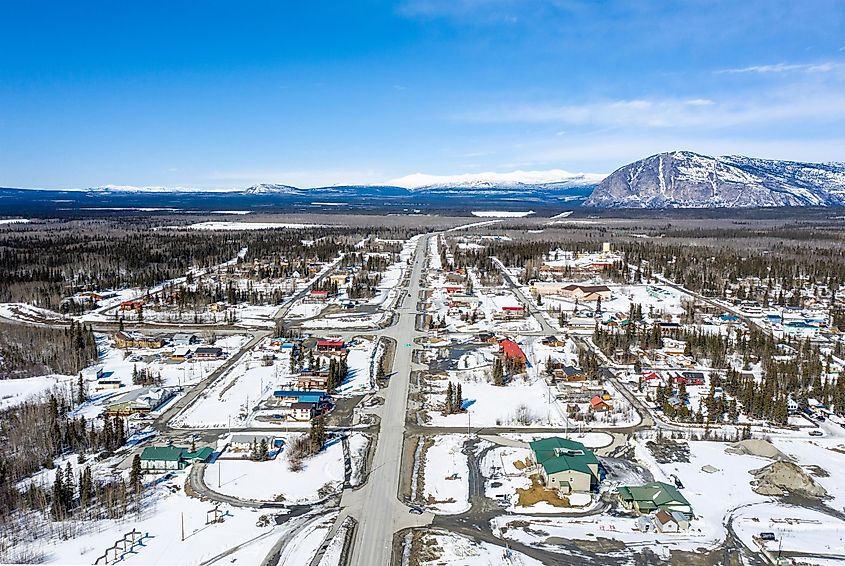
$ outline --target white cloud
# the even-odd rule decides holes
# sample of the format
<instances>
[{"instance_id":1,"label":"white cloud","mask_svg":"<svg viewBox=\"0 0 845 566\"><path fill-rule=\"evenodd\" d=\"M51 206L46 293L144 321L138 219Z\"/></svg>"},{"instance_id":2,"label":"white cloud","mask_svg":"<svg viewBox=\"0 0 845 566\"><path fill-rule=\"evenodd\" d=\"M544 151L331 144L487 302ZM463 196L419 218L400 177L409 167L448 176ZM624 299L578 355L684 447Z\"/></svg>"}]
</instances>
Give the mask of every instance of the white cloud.
<instances>
[{"instance_id":1,"label":"white cloud","mask_svg":"<svg viewBox=\"0 0 845 566\"><path fill-rule=\"evenodd\" d=\"M822 89L796 88L775 93L736 95L731 99L717 100L706 98L682 99L674 98L615 100L559 105L546 103L482 108L453 114L452 119L459 122L490 123L564 124L597 128L642 128L665 129L694 128L714 129L755 124L772 125L779 122L816 120L827 123L845 120L845 90L841 84Z\"/></svg>"},{"instance_id":2,"label":"white cloud","mask_svg":"<svg viewBox=\"0 0 845 566\"><path fill-rule=\"evenodd\" d=\"M739 68L725 69L717 72L722 73L728 73L732 74L747 73L769 74L776 73L801 72L810 73L826 73L834 71L841 67L839 63L825 62L826 63L803 64L793 64L783 63L751 66Z\"/></svg>"}]
</instances>

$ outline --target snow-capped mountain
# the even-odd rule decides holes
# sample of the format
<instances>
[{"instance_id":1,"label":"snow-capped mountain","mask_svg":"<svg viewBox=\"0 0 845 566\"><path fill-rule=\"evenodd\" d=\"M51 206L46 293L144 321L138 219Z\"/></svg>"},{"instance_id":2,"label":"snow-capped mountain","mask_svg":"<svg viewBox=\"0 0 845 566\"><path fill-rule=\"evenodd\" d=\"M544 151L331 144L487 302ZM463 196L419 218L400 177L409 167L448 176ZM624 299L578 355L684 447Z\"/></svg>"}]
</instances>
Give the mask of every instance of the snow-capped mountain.
<instances>
[{"instance_id":1,"label":"snow-capped mountain","mask_svg":"<svg viewBox=\"0 0 845 566\"><path fill-rule=\"evenodd\" d=\"M710 157L687 151L678 151L654 155L616 170L598 185L583 205L604 208L722 208L832 206L845 206L845 163L818 164L762 159L739 156Z\"/></svg>"},{"instance_id":2,"label":"snow-capped mountain","mask_svg":"<svg viewBox=\"0 0 845 566\"><path fill-rule=\"evenodd\" d=\"M298 194L302 192L302 189L292 186L281 184L277 184L261 183L248 188L243 191L243 194L256 195L292 194Z\"/></svg>"},{"instance_id":3,"label":"snow-capped mountain","mask_svg":"<svg viewBox=\"0 0 845 566\"><path fill-rule=\"evenodd\" d=\"M392 185L418 190L432 187L445 188L487 189L497 187L510 187L548 185L555 185L572 187L598 184L606 175L602 174L582 173L573 173L558 169L539 171L515 171L503 173L490 172L473 174L445 175L432 175L420 173L413 174L390 181Z\"/></svg>"}]
</instances>

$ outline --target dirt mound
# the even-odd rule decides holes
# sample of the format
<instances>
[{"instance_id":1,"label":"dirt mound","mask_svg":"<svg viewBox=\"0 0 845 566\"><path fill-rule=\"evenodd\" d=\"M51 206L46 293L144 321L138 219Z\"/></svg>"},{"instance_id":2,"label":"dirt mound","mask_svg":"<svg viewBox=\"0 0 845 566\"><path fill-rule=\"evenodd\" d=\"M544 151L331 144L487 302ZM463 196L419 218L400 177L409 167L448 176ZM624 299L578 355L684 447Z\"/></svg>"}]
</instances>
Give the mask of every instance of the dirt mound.
<instances>
[{"instance_id":1,"label":"dirt mound","mask_svg":"<svg viewBox=\"0 0 845 566\"><path fill-rule=\"evenodd\" d=\"M825 489L817 483L796 464L786 461L778 461L759 469L750 471L755 479L752 483L753 490L759 494L769 496L782 496L784 491L794 494L817 498L825 497L827 493Z\"/></svg>"},{"instance_id":2,"label":"dirt mound","mask_svg":"<svg viewBox=\"0 0 845 566\"><path fill-rule=\"evenodd\" d=\"M725 449L726 453L745 455L751 455L781 461L789 461L789 458L768 441L759 439L749 439L737 442L730 445Z\"/></svg>"}]
</instances>

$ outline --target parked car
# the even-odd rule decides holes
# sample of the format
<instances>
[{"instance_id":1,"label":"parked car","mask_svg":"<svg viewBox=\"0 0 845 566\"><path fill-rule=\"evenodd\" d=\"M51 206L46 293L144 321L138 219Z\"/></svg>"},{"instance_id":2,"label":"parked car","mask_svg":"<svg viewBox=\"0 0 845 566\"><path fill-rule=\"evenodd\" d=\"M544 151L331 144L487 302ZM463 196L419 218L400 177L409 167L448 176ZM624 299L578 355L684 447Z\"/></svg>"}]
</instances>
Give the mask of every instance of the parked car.
<instances>
[{"instance_id":1,"label":"parked car","mask_svg":"<svg viewBox=\"0 0 845 566\"><path fill-rule=\"evenodd\" d=\"M775 541L776 539L775 533L771 532L763 532L759 533L759 535L760 540L769 541Z\"/></svg>"},{"instance_id":2,"label":"parked car","mask_svg":"<svg viewBox=\"0 0 845 566\"><path fill-rule=\"evenodd\" d=\"M808 435L817 437L819 436L823 436L823 432L819 430L813 430L808 433L810 434Z\"/></svg>"},{"instance_id":3,"label":"parked car","mask_svg":"<svg viewBox=\"0 0 845 566\"><path fill-rule=\"evenodd\" d=\"M417 506L416 506L409 508L409 513L417 515L420 515L424 513L423 509Z\"/></svg>"}]
</instances>

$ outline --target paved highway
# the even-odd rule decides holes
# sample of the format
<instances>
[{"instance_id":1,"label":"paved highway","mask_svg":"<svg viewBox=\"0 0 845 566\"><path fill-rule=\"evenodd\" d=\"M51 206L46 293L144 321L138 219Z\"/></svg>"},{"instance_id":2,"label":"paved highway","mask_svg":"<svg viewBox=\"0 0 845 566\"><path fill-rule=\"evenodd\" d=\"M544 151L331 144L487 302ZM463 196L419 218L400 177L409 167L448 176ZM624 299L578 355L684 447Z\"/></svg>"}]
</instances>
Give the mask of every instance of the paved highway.
<instances>
[{"instance_id":1,"label":"paved highway","mask_svg":"<svg viewBox=\"0 0 845 566\"><path fill-rule=\"evenodd\" d=\"M400 302L398 323L383 333L396 339L397 346L388 387L384 392L385 400L375 452L366 484L358 490L345 492L341 504L345 508L344 513L355 518L358 522L351 564L361 566L389 565L392 561L394 532L404 528L429 524L433 518L430 514L412 515L398 499L410 376L412 369L412 356L414 339L420 334L416 331L416 303L420 290L420 280L428 246L428 235L419 239L415 252L407 292L410 298Z\"/></svg>"}]
</instances>

